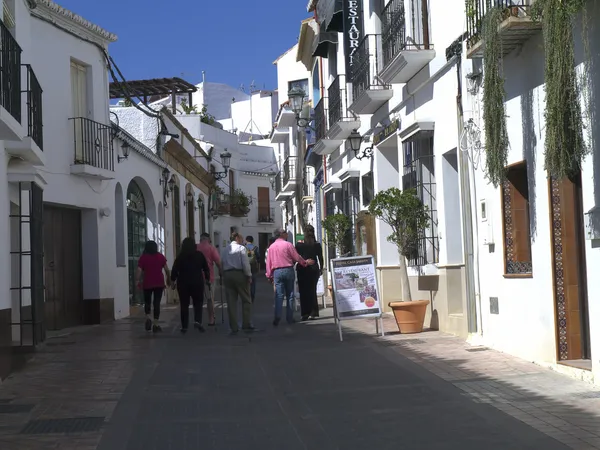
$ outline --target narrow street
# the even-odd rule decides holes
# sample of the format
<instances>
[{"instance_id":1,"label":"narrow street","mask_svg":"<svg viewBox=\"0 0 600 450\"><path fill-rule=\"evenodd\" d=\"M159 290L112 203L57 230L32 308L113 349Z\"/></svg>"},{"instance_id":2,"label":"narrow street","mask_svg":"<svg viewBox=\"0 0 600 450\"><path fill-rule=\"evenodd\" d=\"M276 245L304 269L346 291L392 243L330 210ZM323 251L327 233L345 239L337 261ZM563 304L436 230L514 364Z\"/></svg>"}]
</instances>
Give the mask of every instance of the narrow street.
<instances>
[{"instance_id":1,"label":"narrow street","mask_svg":"<svg viewBox=\"0 0 600 450\"><path fill-rule=\"evenodd\" d=\"M159 336L146 335L141 317L106 325L78 329L50 339L23 371L16 373L0 385L0 450L52 450L283 449L509 449L600 449L600 393L596 388L523 361L486 349L471 348L459 339L433 331L405 337L391 332L395 325L387 318L385 324L391 333L384 338L375 337L373 322L358 320L345 326L345 341L340 343L329 309L321 320L276 328L271 327L271 290L267 282L260 282L255 324L265 331L231 337L225 328L181 336L178 331L178 310L169 306L163 315L165 331Z\"/></svg>"}]
</instances>

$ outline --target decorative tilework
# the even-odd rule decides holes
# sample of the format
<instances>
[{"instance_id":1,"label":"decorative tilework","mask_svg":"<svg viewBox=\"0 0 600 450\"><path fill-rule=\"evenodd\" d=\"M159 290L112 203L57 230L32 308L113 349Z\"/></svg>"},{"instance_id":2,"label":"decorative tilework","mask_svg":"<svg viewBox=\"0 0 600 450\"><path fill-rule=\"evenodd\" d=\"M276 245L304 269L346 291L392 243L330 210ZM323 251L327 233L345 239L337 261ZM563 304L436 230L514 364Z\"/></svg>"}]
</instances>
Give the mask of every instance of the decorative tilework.
<instances>
[{"instance_id":1,"label":"decorative tilework","mask_svg":"<svg viewBox=\"0 0 600 450\"><path fill-rule=\"evenodd\" d=\"M515 256L513 229L512 207L511 198L512 184L508 181L504 181L502 188L504 204L504 239L506 270L507 274L532 274L532 261L516 261Z\"/></svg>"},{"instance_id":2,"label":"decorative tilework","mask_svg":"<svg viewBox=\"0 0 600 450\"><path fill-rule=\"evenodd\" d=\"M568 360L567 321L563 260L562 233L561 202L560 187L560 181L551 177L551 196L552 218L552 245L554 272L554 282L555 300L557 315L557 326L558 336L559 360Z\"/></svg>"}]
</instances>

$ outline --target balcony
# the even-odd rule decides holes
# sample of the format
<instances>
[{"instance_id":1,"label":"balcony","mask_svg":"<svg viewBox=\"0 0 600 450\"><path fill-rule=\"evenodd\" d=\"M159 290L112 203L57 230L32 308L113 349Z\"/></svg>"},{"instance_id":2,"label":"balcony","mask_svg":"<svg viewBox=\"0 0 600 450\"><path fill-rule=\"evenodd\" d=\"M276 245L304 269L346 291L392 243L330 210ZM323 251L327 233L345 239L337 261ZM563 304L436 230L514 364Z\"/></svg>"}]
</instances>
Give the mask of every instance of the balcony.
<instances>
[{"instance_id":1,"label":"balcony","mask_svg":"<svg viewBox=\"0 0 600 450\"><path fill-rule=\"evenodd\" d=\"M287 192L282 189L283 184L282 181L282 171L278 172L275 178L275 183L276 199L277 201L281 201L285 200L294 193L290 192Z\"/></svg>"},{"instance_id":2,"label":"balcony","mask_svg":"<svg viewBox=\"0 0 600 450\"><path fill-rule=\"evenodd\" d=\"M349 99L345 75L338 75L331 84L328 90L329 114L329 129L325 138L334 141L340 141L340 144L345 139L349 137L352 131L360 127L360 119L348 112L348 99Z\"/></svg>"},{"instance_id":3,"label":"balcony","mask_svg":"<svg viewBox=\"0 0 600 450\"><path fill-rule=\"evenodd\" d=\"M0 20L0 140L21 140L23 137L23 129L21 125L22 105L21 88L22 84L21 75L21 49L14 37L4 23Z\"/></svg>"},{"instance_id":4,"label":"balcony","mask_svg":"<svg viewBox=\"0 0 600 450\"><path fill-rule=\"evenodd\" d=\"M381 69L380 65L381 61L381 35L367 35L360 43L354 55L354 68L350 79L352 84L352 94L353 102L348 109L357 114L372 114L392 98L393 92L390 85L381 84L377 77Z\"/></svg>"},{"instance_id":5,"label":"balcony","mask_svg":"<svg viewBox=\"0 0 600 450\"><path fill-rule=\"evenodd\" d=\"M273 129L271 136L271 142L274 143L285 143L289 138L290 131L289 127L285 127L277 126Z\"/></svg>"},{"instance_id":6,"label":"balcony","mask_svg":"<svg viewBox=\"0 0 600 450\"><path fill-rule=\"evenodd\" d=\"M242 200L241 194L237 193L231 194L220 193L217 197L217 205L216 209L219 215L229 215L235 217L246 217L250 210L249 203L246 198Z\"/></svg>"},{"instance_id":7,"label":"balcony","mask_svg":"<svg viewBox=\"0 0 600 450\"><path fill-rule=\"evenodd\" d=\"M275 222L275 208L269 206L259 205L258 208L258 212L257 223L262 224L271 224Z\"/></svg>"},{"instance_id":8,"label":"balcony","mask_svg":"<svg viewBox=\"0 0 600 450\"><path fill-rule=\"evenodd\" d=\"M43 115L42 110L43 92L40 84L33 70L30 65L22 65L23 71L25 78L25 85L26 89L22 92L26 107L26 122L22 122L26 130L26 135L20 139L16 140L9 140L5 141L5 148L10 154L21 158L35 165L39 165L44 164L43 147Z\"/></svg>"},{"instance_id":9,"label":"balcony","mask_svg":"<svg viewBox=\"0 0 600 450\"><path fill-rule=\"evenodd\" d=\"M297 183L296 166L297 160L297 156L288 156L284 162L283 169L282 190L286 192L291 192L293 193Z\"/></svg>"},{"instance_id":10,"label":"balcony","mask_svg":"<svg viewBox=\"0 0 600 450\"><path fill-rule=\"evenodd\" d=\"M503 19L498 28L501 41L502 56L506 56L525 42L542 29L542 24L532 20L529 14L533 0L496 0L495 5L501 9L503 14ZM467 30L467 58L483 58L483 51L482 30L484 18L490 7L488 0L466 0Z\"/></svg>"},{"instance_id":11,"label":"balcony","mask_svg":"<svg viewBox=\"0 0 600 450\"><path fill-rule=\"evenodd\" d=\"M428 41L428 29L423 35L422 43L417 42L412 38L406 36L406 20L404 6L404 0L391 0L384 9L382 13L382 63L384 67L379 76L385 84L406 83L435 58L435 52Z\"/></svg>"},{"instance_id":12,"label":"balcony","mask_svg":"<svg viewBox=\"0 0 600 450\"><path fill-rule=\"evenodd\" d=\"M291 127L296 124L296 120L294 112L287 106L283 106L281 110L278 122L276 127Z\"/></svg>"},{"instance_id":13,"label":"balcony","mask_svg":"<svg viewBox=\"0 0 600 450\"><path fill-rule=\"evenodd\" d=\"M113 143L114 133L112 127L83 117L69 119L73 125L74 147L74 162L71 166L71 174L94 179L106 180L115 178L114 169L114 152Z\"/></svg>"}]
</instances>

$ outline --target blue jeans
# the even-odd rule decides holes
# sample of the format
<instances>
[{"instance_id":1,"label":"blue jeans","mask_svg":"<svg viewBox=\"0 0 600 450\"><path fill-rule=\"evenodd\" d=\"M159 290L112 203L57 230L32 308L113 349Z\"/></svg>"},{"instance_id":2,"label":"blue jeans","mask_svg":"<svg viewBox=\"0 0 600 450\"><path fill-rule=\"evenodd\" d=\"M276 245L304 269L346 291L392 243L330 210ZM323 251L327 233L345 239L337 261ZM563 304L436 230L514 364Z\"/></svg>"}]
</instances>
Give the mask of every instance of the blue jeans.
<instances>
[{"instance_id":1,"label":"blue jeans","mask_svg":"<svg viewBox=\"0 0 600 450\"><path fill-rule=\"evenodd\" d=\"M252 274L251 291L251 297L253 303L255 299L256 289L256 278L257 280L256 274Z\"/></svg>"},{"instance_id":2,"label":"blue jeans","mask_svg":"<svg viewBox=\"0 0 600 450\"><path fill-rule=\"evenodd\" d=\"M274 272L274 282L276 290L275 299L275 319L280 319L282 314L283 300L284 296L287 296L286 311L286 319L288 323L293 322L294 304L294 295L295 273L292 267L288 268L276 269Z\"/></svg>"}]
</instances>

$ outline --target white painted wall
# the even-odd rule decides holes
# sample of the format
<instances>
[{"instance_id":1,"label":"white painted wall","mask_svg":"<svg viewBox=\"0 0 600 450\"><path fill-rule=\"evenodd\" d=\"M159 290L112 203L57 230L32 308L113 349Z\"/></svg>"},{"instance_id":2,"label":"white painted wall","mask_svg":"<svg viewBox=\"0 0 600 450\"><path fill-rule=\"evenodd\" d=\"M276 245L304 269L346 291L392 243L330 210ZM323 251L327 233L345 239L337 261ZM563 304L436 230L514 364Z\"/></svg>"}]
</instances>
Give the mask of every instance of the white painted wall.
<instances>
[{"instance_id":1,"label":"white painted wall","mask_svg":"<svg viewBox=\"0 0 600 450\"><path fill-rule=\"evenodd\" d=\"M480 233L479 247L483 329L484 344L525 359L548 364L555 363L557 359L555 304L553 286L550 205L547 175L544 169L544 145L545 137L544 114L545 105L543 40L541 33L526 42L520 50L504 57L507 127L510 141L508 164L527 160L535 172L529 174L530 217L532 228L532 255L533 277L526 279L508 279L503 277L504 252L503 248L501 192L489 184L483 172L485 154L472 153L472 157L480 164L476 173L476 196L479 201L485 200L492 224L492 236L496 245L494 250L482 244L484 224L479 221ZM600 281L597 273L600 262L600 253L597 242L586 241L587 282L592 346L592 366L598 382L600 373L600 328L596 319L600 313ZM583 208L585 213L598 204L600 190L594 180L594 174L598 172L595 149L582 164ZM481 90L477 97L469 96L473 117L477 125L482 129L481 108ZM582 61L580 30L575 29L574 35L577 44L576 61ZM489 297L499 297L499 314L490 314ZM589 35L590 46L598 45L598 30ZM598 136L598 124L587 124L594 138ZM591 55L598 53L592 48Z\"/></svg>"}]
</instances>

